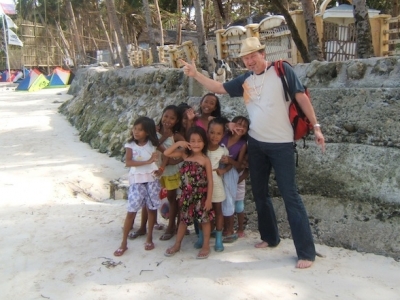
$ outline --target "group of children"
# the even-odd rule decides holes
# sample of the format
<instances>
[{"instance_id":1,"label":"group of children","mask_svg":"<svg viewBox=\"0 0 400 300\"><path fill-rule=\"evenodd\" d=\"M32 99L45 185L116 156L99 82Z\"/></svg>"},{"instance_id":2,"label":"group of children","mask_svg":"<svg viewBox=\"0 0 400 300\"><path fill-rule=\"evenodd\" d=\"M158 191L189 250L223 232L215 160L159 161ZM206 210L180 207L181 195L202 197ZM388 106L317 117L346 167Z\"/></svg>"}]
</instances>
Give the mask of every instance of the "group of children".
<instances>
[{"instance_id":1,"label":"group of children","mask_svg":"<svg viewBox=\"0 0 400 300\"><path fill-rule=\"evenodd\" d=\"M123 238L120 247L114 252L114 256L122 256L127 249L127 237L132 239L146 234L145 251L154 249L152 234L157 221L157 209L160 204L159 193L162 187L166 189L169 206L169 216L168 225L160 240L169 240L176 233L176 243L165 251L165 256L172 256L180 250L182 240L188 231L187 227L194 224L199 238L193 247L200 249L197 255L198 259L208 258L210 251L210 235L215 234L215 251L224 251L223 243L229 243L244 235L244 202L245 180L248 175L246 163L248 119L242 116L236 117L230 122L236 123L234 132L227 130L228 121L221 116L221 108L219 100L215 94L209 93L201 99L199 112L197 116L195 110L186 104L166 106L158 125L149 117L141 117L136 120L130 134L130 138L126 144L126 166L130 168L127 213L123 229ZM142 209L142 227L136 232L130 234L137 212ZM238 220L238 230L234 233L234 216L236 212Z\"/></svg>"}]
</instances>

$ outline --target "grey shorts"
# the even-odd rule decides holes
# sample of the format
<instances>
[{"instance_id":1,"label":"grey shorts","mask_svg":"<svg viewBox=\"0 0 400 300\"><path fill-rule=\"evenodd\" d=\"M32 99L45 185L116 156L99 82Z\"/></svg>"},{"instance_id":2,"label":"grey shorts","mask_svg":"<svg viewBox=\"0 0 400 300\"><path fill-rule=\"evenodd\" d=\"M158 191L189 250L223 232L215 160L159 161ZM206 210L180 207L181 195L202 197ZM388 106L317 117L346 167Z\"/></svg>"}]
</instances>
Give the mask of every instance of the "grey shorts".
<instances>
[{"instance_id":1,"label":"grey shorts","mask_svg":"<svg viewBox=\"0 0 400 300\"><path fill-rule=\"evenodd\" d=\"M128 192L128 196L127 211L130 212L138 212L144 205L151 210L156 210L160 206L160 202L159 195L161 188L161 186L158 180L154 180L156 181L145 183L136 183L129 186Z\"/></svg>"}]
</instances>

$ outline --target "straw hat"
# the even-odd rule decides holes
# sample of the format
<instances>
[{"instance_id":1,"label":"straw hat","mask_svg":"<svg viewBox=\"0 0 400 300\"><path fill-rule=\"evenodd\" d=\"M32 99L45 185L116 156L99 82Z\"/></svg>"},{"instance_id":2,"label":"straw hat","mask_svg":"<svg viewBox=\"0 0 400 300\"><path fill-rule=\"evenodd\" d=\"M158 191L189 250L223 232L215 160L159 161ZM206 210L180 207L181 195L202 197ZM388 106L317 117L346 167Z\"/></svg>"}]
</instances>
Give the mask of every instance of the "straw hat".
<instances>
[{"instance_id":1,"label":"straw hat","mask_svg":"<svg viewBox=\"0 0 400 300\"><path fill-rule=\"evenodd\" d=\"M243 40L241 50L239 56L240 57L244 56L251 53L261 50L265 48L265 45L261 45L259 39L256 37L250 37Z\"/></svg>"}]
</instances>

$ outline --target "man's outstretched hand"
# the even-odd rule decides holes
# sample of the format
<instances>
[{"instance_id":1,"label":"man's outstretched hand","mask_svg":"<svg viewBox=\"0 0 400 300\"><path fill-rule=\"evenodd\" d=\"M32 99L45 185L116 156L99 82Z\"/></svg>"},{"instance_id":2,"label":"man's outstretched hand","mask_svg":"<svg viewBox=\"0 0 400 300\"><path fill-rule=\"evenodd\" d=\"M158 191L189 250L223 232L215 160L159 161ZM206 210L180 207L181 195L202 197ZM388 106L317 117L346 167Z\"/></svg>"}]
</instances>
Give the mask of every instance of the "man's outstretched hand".
<instances>
[{"instance_id":1,"label":"man's outstretched hand","mask_svg":"<svg viewBox=\"0 0 400 300\"><path fill-rule=\"evenodd\" d=\"M179 61L184 65L183 70L185 75L186 75L190 77L194 77L196 75L197 71L197 70L194 58L190 64L181 59Z\"/></svg>"}]
</instances>

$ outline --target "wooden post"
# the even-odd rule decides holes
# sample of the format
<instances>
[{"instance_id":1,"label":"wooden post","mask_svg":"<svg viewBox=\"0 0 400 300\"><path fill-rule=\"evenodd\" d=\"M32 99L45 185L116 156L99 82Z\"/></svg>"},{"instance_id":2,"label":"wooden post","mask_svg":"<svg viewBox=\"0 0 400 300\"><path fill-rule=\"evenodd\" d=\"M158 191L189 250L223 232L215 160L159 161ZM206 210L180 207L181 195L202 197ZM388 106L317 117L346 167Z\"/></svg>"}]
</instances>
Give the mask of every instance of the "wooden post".
<instances>
[{"instance_id":1,"label":"wooden post","mask_svg":"<svg viewBox=\"0 0 400 300\"><path fill-rule=\"evenodd\" d=\"M379 57L383 56L387 56L389 52L389 32L388 34L389 26L389 22L388 22L391 17L390 15L379 15L375 17L370 19L371 27L371 32L377 32L379 37L379 39L374 38L374 34L372 34L373 38L374 55ZM374 20L380 20L377 22L372 22L371 21ZM374 28L378 26L379 28L376 29ZM376 26L375 24L380 24L378 25ZM374 23L374 26L372 26L373 23Z\"/></svg>"},{"instance_id":2,"label":"wooden post","mask_svg":"<svg viewBox=\"0 0 400 300\"><path fill-rule=\"evenodd\" d=\"M258 24L249 24L245 26L246 30L246 36L249 37L255 37L260 38L259 33L256 29L258 28Z\"/></svg>"},{"instance_id":3,"label":"wooden post","mask_svg":"<svg viewBox=\"0 0 400 300\"><path fill-rule=\"evenodd\" d=\"M178 59L177 54L178 50L175 48L169 50L169 58L170 66L173 68L179 68L178 63Z\"/></svg>"},{"instance_id":4,"label":"wooden post","mask_svg":"<svg viewBox=\"0 0 400 300\"><path fill-rule=\"evenodd\" d=\"M224 58L224 54L223 54L225 49L224 48L223 42L224 38L222 35L222 33L226 30L222 29L217 29L219 30L214 31L216 36L217 50L217 57L218 59L222 59Z\"/></svg>"}]
</instances>

